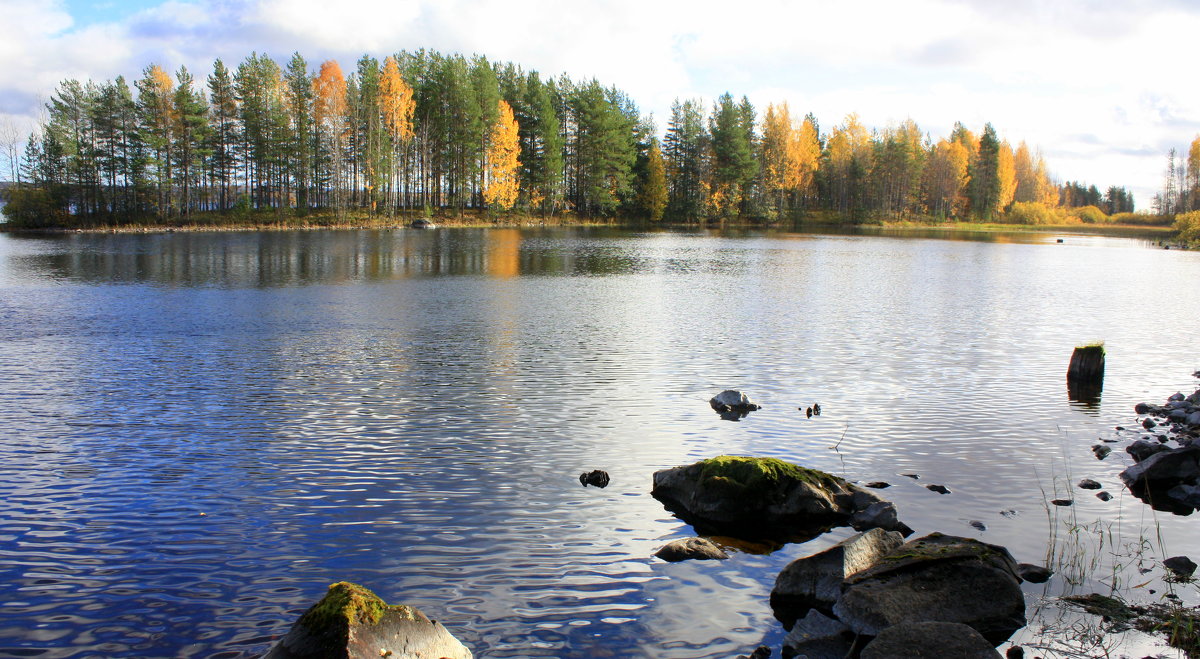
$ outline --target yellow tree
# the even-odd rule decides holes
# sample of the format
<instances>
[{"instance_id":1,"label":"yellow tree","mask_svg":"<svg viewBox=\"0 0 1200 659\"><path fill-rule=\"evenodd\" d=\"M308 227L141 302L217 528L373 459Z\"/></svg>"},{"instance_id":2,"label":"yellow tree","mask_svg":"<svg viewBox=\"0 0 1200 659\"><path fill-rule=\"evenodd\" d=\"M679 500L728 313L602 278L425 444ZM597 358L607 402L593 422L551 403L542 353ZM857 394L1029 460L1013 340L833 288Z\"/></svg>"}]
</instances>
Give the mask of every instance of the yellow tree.
<instances>
[{"instance_id":1,"label":"yellow tree","mask_svg":"<svg viewBox=\"0 0 1200 659\"><path fill-rule=\"evenodd\" d=\"M788 105L786 101L777 108L774 104L769 104L764 115L763 126L762 153L764 180L768 194L773 193L777 194L777 210L782 211L786 193L797 186L798 165L795 160L796 150L793 146L793 130Z\"/></svg>"},{"instance_id":2,"label":"yellow tree","mask_svg":"<svg viewBox=\"0 0 1200 659\"><path fill-rule=\"evenodd\" d=\"M384 126L391 139L391 149L393 161L403 161L406 173L408 160L405 156L406 149L413 136L413 117L415 106L413 90L402 77L399 66L393 57L389 56L385 60L380 82L379 104ZM393 166L389 177L391 208L395 208L399 200L399 167Z\"/></svg>"},{"instance_id":3,"label":"yellow tree","mask_svg":"<svg viewBox=\"0 0 1200 659\"><path fill-rule=\"evenodd\" d=\"M966 204L966 186L968 178L968 166L970 155L966 147L962 142L943 139L931 150L922 178L922 196L925 207L930 214L945 217L956 217L962 213Z\"/></svg>"},{"instance_id":4,"label":"yellow tree","mask_svg":"<svg viewBox=\"0 0 1200 659\"><path fill-rule=\"evenodd\" d=\"M345 149L345 140L349 127L348 106L346 92L346 82L339 64L334 60L328 60L321 65L319 73L313 82L315 100L314 105L314 118L317 128L319 143L329 162L327 174L330 182L329 188L333 196L332 202L336 212L340 213L344 207Z\"/></svg>"},{"instance_id":5,"label":"yellow tree","mask_svg":"<svg viewBox=\"0 0 1200 659\"><path fill-rule=\"evenodd\" d=\"M652 139L647 156L647 175L640 197L641 204L651 221L656 222L662 220L668 201L668 190L664 158L657 139Z\"/></svg>"},{"instance_id":6,"label":"yellow tree","mask_svg":"<svg viewBox=\"0 0 1200 659\"><path fill-rule=\"evenodd\" d=\"M1016 173L1013 150L1008 143L1004 142L999 146L997 174L999 185L999 196L998 209L1005 210L1013 203L1017 185Z\"/></svg>"},{"instance_id":7,"label":"yellow tree","mask_svg":"<svg viewBox=\"0 0 1200 659\"><path fill-rule=\"evenodd\" d=\"M793 151L793 158L797 164L799 176L796 187L802 200L813 196L815 179L818 170L821 156L821 149L817 127L812 116L808 115L803 122L799 130L794 132L794 139L790 144Z\"/></svg>"},{"instance_id":8,"label":"yellow tree","mask_svg":"<svg viewBox=\"0 0 1200 659\"><path fill-rule=\"evenodd\" d=\"M832 200L836 209L842 213L848 213L858 208L861 200L862 183L870 167L870 135L860 121L856 113L850 113L845 119L843 124L834 128L828 143L829 166L829 179L832 184Z\"/></svg>"},{"instance_id":9,"label":"yellow tree","mask_svg":"<svg viewBox=\"0 0 1200 659\"><path fill-rule=\"evenodd\" d=\"M484 200L491 207L496 207L506 210L511 209L517 198L519 190L519 129L511 107L503 99L498 104L498 116L489 133L486 154L486 165L487 177L484 193Z\"/></svg>"}]
</instances>

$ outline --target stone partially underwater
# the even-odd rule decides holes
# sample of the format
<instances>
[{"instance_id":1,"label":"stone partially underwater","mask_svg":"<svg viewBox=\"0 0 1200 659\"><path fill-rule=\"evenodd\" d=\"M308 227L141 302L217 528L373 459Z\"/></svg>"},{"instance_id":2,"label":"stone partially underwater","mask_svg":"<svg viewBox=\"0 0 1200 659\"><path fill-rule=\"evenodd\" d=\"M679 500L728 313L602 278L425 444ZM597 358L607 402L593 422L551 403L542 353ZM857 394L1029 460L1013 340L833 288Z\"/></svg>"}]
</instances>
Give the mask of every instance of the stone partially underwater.
<instances>
[{"instance_id":1,"label":"stone partially underwater","mask_svg":"<svg viewBox=\"0 0 1200 659\"><path fill-rule=\"evenodd\" d=\"M743 539L800 542L813 538L837 526L852 526L858 530L881 528L907 535L912 531L897 519L894 505L870 491L857 487L838 477L777 459L737 456L720 456L692 464L659 471L654 474L652 495L679 518L692 525L700 535L725 535Z\"/></svg>"},{"instance_id":2,"label":"stone partially underwater","mask_svg":"<svg viewBox=\"0 0 1200 659\"><path fill-rule=\"evenodd\" d=\"M440 624L428 618L416 608L402 605L389 605L365 587L348 582L338 582L330 586L325 596L302 615L283 638L265 655L263 659L380 659L471 659L472 653Z\"/></svg>"},{"instance_id":3,"label":"stone partially underwater","mask_svg":"<svg viewBox=\"0 0 1200 659\"><path fill-rule=\"evenodd\" d=\"M1162 407L1139 402L1134 411L1142 417L1142 427L1148 436L1133 443L1125 449L1137 463L1122 472L1120 478L1133 494L1156 509L1182 515L1189 515L1200 507L1200 389L1188 396L1179 393L1173 394Z\"/></svg>"}]
</instances>

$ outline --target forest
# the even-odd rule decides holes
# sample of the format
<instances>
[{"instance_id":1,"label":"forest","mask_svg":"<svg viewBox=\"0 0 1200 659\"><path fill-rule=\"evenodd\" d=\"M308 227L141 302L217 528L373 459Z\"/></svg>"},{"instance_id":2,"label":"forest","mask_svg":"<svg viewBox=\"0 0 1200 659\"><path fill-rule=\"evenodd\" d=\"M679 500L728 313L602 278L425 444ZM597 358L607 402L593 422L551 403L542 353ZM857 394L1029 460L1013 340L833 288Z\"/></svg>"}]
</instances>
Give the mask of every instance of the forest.
<instances>
[{"instance_id":1,"label":"forest","mask_svg":"<svg viewBox=\"0 0 1200 659\"><path fill-rule=\"evenodd\" d=\"M848 222L923 219L1051 224L1065 221L1104 222L1131 216L1135 201L1125 188L1054 182L1042 156L1023 142L1014 147L987 124L977 133L958 123L950 135L935 141L912 120L870 131L854 113L825 131L812 114L794 115L786 103L770 104L761 112L746 99L724 94L709 106L697 99L676 100L660 141L655 125L622 90L593 80L546 78L512 63L420 50L378 58L363 56L348 74L332 59L312 67L298 52L283 66L264 54L252 53L232 70L218 59L204 82L182 67L172 75L151 63L136 80L62 81L45 107L45 118L18 153L19 143L8 148L13 184L4 193L10 227L81 227L128 223L186 223L200 216L353 217L437 216L626 218L679 224L726 220L768 223L820 215Z\"/></svg>"}]
</instances>

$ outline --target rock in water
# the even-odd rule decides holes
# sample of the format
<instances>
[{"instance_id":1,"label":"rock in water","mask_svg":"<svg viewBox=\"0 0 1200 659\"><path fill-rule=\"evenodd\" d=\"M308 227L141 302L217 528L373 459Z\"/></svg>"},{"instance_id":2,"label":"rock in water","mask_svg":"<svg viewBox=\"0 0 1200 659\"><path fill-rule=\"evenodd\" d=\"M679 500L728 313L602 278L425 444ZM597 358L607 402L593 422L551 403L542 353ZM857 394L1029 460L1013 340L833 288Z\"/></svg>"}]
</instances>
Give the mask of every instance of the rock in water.
<instances>
[{"instance_id":1,"label":"rock in water","mask_svg":"<svg viewBox=\"0 0 1200 659\"><path fill-rule=\"evenodd\" d=\"M428 618L416 608L402 605L388 605L368 589L350 582L339 582L330 586L325 596L316 604L305 612L284 637L265 655L264 659L378 659L385 656L391 659L424 659L428 657L443 659L471 659L472 653L440 624Z\"/></svg>"},{"instance_id":2,"label":"rock in water","mask_svg":"<svg viewBox=\"0 0 1200 659\"><path fill-rule=\"evenodd\" d=\"M930 484L925 486L928 490L942 494L948 494L952 492L949 489L942 485L938 484Z\"/></svg>"},{"instance_id":3,"label":"rock in water","mask_svg":"<svg viewBox=\"0 0 1200 659\"><path fill-rule=\"evenodd\" d=\"M875 636L892 625L911 622L957 622L971 626L995 646L1025 624L1025 606L1016 564L1005 548L971 539L934 533L903 545L882 558L875 566L848 578L841 597L832 609L839 619L857 633Z\"/></svg>"},{"instance_id":4,"label":"rock in water","mask_svg":"<svg viewBox=\"0 0 1200 659\"><path fill-rule=\"evenodd\" d=\"M776 615L786 626L809 609L816 608L828 612L841 594L843 580L876 564L883 557L904 543L900 533L876 528L855 535L821 552L792 561L777 576L770 600Z\"/></svg>"},{"instance_id":5,"label":"rock in water","mask_svg":"<svg viewBox=\"0 0 1200 659\"><path fill-rule=\"evenodd\" d=\"M872 492L855 486L838 477L773 458L721 456L688 465L659 471L654 474L652 495L683 520L705 535L724 535L753 540L768 539L790 541L810 539L834 526L848 525L855 514L879 503L890 505ZM871 517L882 520L896 519L877 507ZM901 530L897 521L895 527L884 530Z\"/></svg>"},{"instance_id":6,"label":"rock in water","mask_svg":"<svg viewBox=\"0 0 1200 659\"><path fill-rule=\"evenodd\" d=\"M1189 578L1193 575L1197 568L1197 564L1186 556L1177 556L1163 560L1163 565L1174 573L1178 577L1185 578Z\"/></svg>"},{"instance_id":7,"label":"rock in water","mask_svg":"<svg viewBox=\"0 0 1200 659\"><path fill-rule=\"evenodd\" d=\"M979 632L969 626L958 623L938 622L920 622L916 623L902 623L885 629L862 649L861 659L915 659L931 657L942 659L998 659L1002 656Z\"/></svg>"},{"instance_id":8,"label":"rock in water","mask_svg":"<svg viewBox=\"0 0 1200 659\"><path fill-rule=\"evenodd\" d=\"M783 657L803 656L812 659L838 659L849 656L854 640L854 634L842 623L813 610L804 618L796 622L783 642Z\"/></svg>"},{"instance_id":9,"label":"rock in water","mask_svg":"<svg viewBox=\"0 0 1200 659\"><path fill-rule=\"evenodd\" d=\"M757 410L761 407L750 400L748 396L741 392L736 390L725 390L715 396L709 401L712 408L719 412L745 412Z\"/></svg>"},{"instance_id":10,"label":"rock in water","mask_svg":"<svg viewBox=\"0 0 1200 659\"><path fill-rule=\"evenodd\" d=\"M1028 563L1021 563L1017 565L1019 576L1025 581L1032 583L1045 583L1053 575L1053 571L1046 567Z\"/></svg>"},{"instance_id":11,"label":"rock in water","mask_svg":"<svg viewBox=\"0 0 1200 659\"><path fill-rule=\"evenodd\" d=\"M600 488L606 487L610 481L609 475L605 471L599 470L592 470L594 471L581 473L579 477L580 483L585 486L591 485Z\"/></svg>"},{"instance_id":12,"label":"rock in water","mask_svg":"<svg viewBox=\"0 0 1200 659\"><path fill-rule=\"evenodd\" d=\"M1078 484L1078 488L1084 489L1097 490L1102 488L1102 485L1098 482L1091 479L1086 478L1081 480Z\"/></svg>"},{"instance_id":13,"label":"rock in water","mask_svg":"<svg viewBox=\"0 0 1200 659\"><path fill-rule=\"evenodd\" d=\"M658 550L654 555L668 562L675 562L692 559L699 560L723 560L729 558L728 554L720 547L705 538L694 537L672 541Z\"/></svg>"}]
</instances>

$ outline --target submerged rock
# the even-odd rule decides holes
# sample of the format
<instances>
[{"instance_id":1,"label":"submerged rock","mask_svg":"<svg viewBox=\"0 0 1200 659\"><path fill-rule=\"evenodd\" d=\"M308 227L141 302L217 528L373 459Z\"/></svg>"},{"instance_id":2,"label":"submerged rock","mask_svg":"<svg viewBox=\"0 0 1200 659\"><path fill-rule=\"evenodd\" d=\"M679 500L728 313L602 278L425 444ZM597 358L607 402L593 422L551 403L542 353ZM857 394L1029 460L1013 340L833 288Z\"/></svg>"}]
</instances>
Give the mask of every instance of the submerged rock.
<instances>
[{"instance_id":1,"label":"submerged rock","mask_svg":"<svg viewBox=\"0 0 1200 659\"><path fill-rule=\"evenodd\" d=\"M840 599L832 609L838 618L856 633L873 636L896 624L912 622L957 622L971 626L995 646L1026 624L1024 602L1016 563L1005 548L971 539L934 533L903 545L882 558L875 566L849 577Z\"/></svg>"},{"instance_id":2,"label":"submerged rock","mask_svg":"<svg viewBox=\"0 0 1200 659\"><path fill-rule=\"evenodd\" d=\"M835 476L776 459L735 456L720 456L692 464L659 471L654 474L652 495L683 520L705 535L726 535L746 539L807 540L833 527L848 525L855 514L883 501L875 494Z\"/></svg>"},{"instance_id":3,"label":"submerged rock","mask_svg":"<svg viewBox=\"0 0 1200 659\"><path fill-rule=\"evenodd\" d=\"M808 610L815 608L828 612L840 596L844 579L875 565L879 560L904 542L900 533L876 528L852 536L821 552L792 561L777 576L770 600L776 616L786 626Z\"/></svg>"},{"instance_id":4,"label":"submerged rock","mask_svg":"<svg viewBox=\"0 0 1200 659\"><path fill-rule=\"evenodd\" d=\"M808 659L840 659L849 655L855 636L847 626L837 620L828 617L813 609L806 617L796 622L783 642L782 656L786 659L802 655Z\"/></svg>"},{"instance_id":5,"label":"submerged rock","mask_svg":"<svg viewBox=\"0 0 1200 659\"><path fill-rule=\"evenodd\" d=\"M1104 460L1113 450L1109 447L1105 446L1101 444L1097 444L1092 446L1091 448L1097 459Z\"/></svg>"},{"instance_id":6,"label":"submerged rock","mask_svg":"<svg viewBox=\"0 0 1200 659\"><path fill-rule=\"evenodd\" d=\"M694 538L679 539L671 542L656 551L655 556L669 562L677 562L685 560L723 560L729 558L728 554L719 546L705 538L693 537Z\"/></svg>"},{"instance_id":7,"label":"submerged rock","mask_svg":"<svg viewBox=\"0 0 1200 659\"><path fill-rule=\"evenodd\" d=\"M948 494L952 492L949 489L942 485L938 484L930 484L925 486L928 490L942 494Z\"/></svg>"},{"instance_id":8,"label":"submerged rock","mask_svg":"<svg viewBox=\"0 0 1200 659\"><path fill-rule=\"evenodd\" d=\"M861 659L916 659L934 657L941 659L997 659L1002 657L992 644L973 628L964 624L948 622L914 622L898 624L885 629L862 649Z\"/></svg>"},{"instance_id":9,"label":"submerged rock","mask_svg":"<svg viewBox=\"0 0 1200 659\"><path fill-rule=\"evenodd\" d=\"M1098 482L1094 480L1085 478L1078 483L1078 487L1082 489L1097 490L1102 488L1102 485Z\"/></svg>"},{"instance_id":10,"label":"submerged rock","mask_svg":"<svg viewBox=\"0 0 1200 659\"><path fill-rule=\"evenodd\" d=\"M388 605L368 589L350 582L339 582L331 585L323 598L305 612L282 639L265 655L264 659L375 659L383 656L392 659L422 659L430 656L445 659L471 659L472 653L439 623L431 620L416 608L402 605Z\"/></svg>"}]
</instances>

